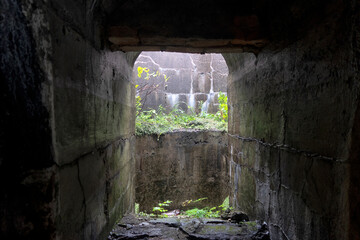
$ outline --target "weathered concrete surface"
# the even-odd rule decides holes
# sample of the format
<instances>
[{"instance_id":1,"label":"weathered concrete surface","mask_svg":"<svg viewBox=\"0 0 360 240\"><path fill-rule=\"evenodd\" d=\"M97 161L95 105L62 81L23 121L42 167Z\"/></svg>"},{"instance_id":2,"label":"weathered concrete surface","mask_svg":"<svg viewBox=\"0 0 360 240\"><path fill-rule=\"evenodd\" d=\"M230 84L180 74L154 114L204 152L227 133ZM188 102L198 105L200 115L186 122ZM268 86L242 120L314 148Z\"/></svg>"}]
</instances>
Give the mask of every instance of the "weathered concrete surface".
<instances>
[{"instance_id":1,"label":"weathered concrete surface","mask_svg":"<svg viewBox=\"0 0 360 240\"><path fill-rule=\"evenodd\" d=\"M224 240L270 240L267 224L264 222L248 222L234 223L219 219L197 219L176 217L155 219L137 218L131 215L126 215L110 233L108 238L109 240L126 239L182 239Z\"/></svg>"},{"instance_id":2,"label":"weathered concrete surface","mask_svg":"<svg viewBox=\"0 0 360 240\"><path fill-rule=\"evenodd\" d=\"M262 47L267 42L264 38L264 30L260 22L259 13L256 8L266 4L260 1L253 2L245 1L226 1L225 3L221 1L192 1L186 0L179 2L170 2L161 0L150 3L145 1L133 2L113 1L112 8L108 8L109 16L108 29L107 33L112 49L124 51L168 51L202 53L210 53L235 52L233 51L242 52L249 49L256 50ZM106 0L107 4L112 1Z\"/></svg>"},{"instance_id":3,"label":"weathered concrete surface","mask_svg":"<svg viewBox=\"0 0 360 240\"><path fill-rule=\"evenodd\" d=\"M134 199L134 124L134 86L131 82L132 65L134 58L131 54L114 53L101 49L100 20L89 1L85 9L81 3L75 2L72 8L67 9L68 6L58 3L49 15L49 23L51 27L53 70L53 78L54 138L57 164L59 168L58 197L58 206L59 210L56 223L57 233L60 239L99 239L104 238L116 220L124 214L132 211ZM60 11L66 7L67 16L63 16ZM67 20L71 15L71 25Z\"/></svg>"},{"instance_id":4,"label":"weathered concrete surface","mask_svg":"<svg viewBox=\"0 0 360 240\"><path fill-rule=\"evenodd\" d=\"M1 127L0 131L1 211L1 238L86 238L100 238L99 230L109 228L117 212L131 209L132 181L126 177L131 171L131 156L125 154L132 144L133 98L129 81L135 54L112 53L107 50L105 28L125 20L125 26L137 27L169 50L173 49L168 38L191 38L195 32L208 41L202 52L212 52L211 39L226 37L221 34L242 28L241 16L256 15L259 24L254 26L272 43L263 51L258 47L245 46L242 50L253 52L259 55L228 55L226 59L231 69L230 120L232 155L232 170L234 193L240 207L268 219L273 236L284 239L359 239L359 126L359 2L354 0L342 1L247 1L198 1L201 7L195 8L192 1L157 1L150 11L144 1L117 1L113 0L93 1L50 1L0 0L1 48ZM88 166L95 163L99 168L113 170L114 178ZM124 200L117 201L118 195L109 193L107 189L122 194ZM64 223L68 220L75 223L66 231ZM115 166L129 166L123 170L110 168L111 163ZM107 195L112 204L98 200ZM88 214L88 206L94 206L94 213ZM185 43L183 51L192 51ZM132 16L121 15L119 9ZM231 49L230 45L223 48L225 52ZM117 153L126 160L118 160ZM93 158L104 159L103 164ZM233 8L240 3L243 8ZM93 185L87 185L87 177ZM105 191L100 186L105 182Z\"/></svg>"},{"instance_id":5,"label":"weathered concrete surface","mask_svg":"<svg viewBox=\"0 0 360 240\"><path fill-rule=\"evenodd\" d=\"M44 103L40 93L43 85L47 81L37 54L36 41L33 37L26 18L22 12L22 7L19 1L1 0L0 5L0 125L0 239L53 239L55 230L55 202L56 170L54 164L54 160L51 137L50 118L49 110Z\"/></svg>"},{"instance_id":6,"label":"weathered concrete surface","mask_svg":"<svg viewBox=\"0 0 360 240\"><path fill-rule=\"evenodd\" d=\"M147 136L137 137L136 142L136 202L140 204L140 211L146 211L151 212L153 207L159 203L168 200L174 201L171 205L171 209L183 209L181 203L190 199L195 200L206 196L208 200L199 203L199 207L212 206L219 206L229 194L227 171L227 138L226 133L211 131L182 131L163 134L157 141L157 136Z\"/></svg>"},{"instance_id":7,"label":"weathered concrete surface","mask_svg":"<svg viewBox=\"0 0 360 240\"><path fill-rule=\"evenodd\" d=\"M354 10L351 5L332 5L328 18L308 32L305 37L277 51L272 51L277 46L270 46L259 54L235 54L223 55L228 63L230 74L228 92L230 101L229 112L229 144L231 172L232 196L233 204L253 217L267 219L273 239L359 239L358 228L354 226L359 220L353 215L359 212L357 203L359 198L358 177L353 177L352 171L358 170L358 152L353 145L358 139L355 133L358 123L356 112L359 103L358 58L359 47L358 30L354 32L356 18L350 17Z\"/></svg>"},{"instance_id":8,"label":"weathered concrete surface","mask_svg":"<svg viewBox=\"0 0 360 240\"><path fill-rule=\"evenodd\" d=\"M101 239L106 236L116 220L126 213L132 211L134 200L134 86L131 82L132 66L137 54L114 53L103 49L101 34L101 20L93 1L11 1L1 0L1 38L7 40L1 44L1 95L3 104L1 123L6 128L1 128L1 238L50 239Z\"/></svg>"},{"instance_id":9,"label":"weathered concrete surface","mask_svg":"<svg viewBox=\"0 0 360 240\"><path fill-rule=\"evenodd\" d=\"M168 111L177 106L187 112L200 112L201 110L213 113L218 112L218 92L226 93L227 89L227 83L228 69L224 58L219 54L193 54L162 52L142 52L137 59L134 66L134 78L135 84L139 85L138 90L142 99L143 109L156 109L161 105ZM138 67L150 69L148 74L159 72L157 76L152 76L147 79L147 72L141 73L141 77L138 76ZM169 78L166 82L164 77Z\"/></svg>"}]
</instances>

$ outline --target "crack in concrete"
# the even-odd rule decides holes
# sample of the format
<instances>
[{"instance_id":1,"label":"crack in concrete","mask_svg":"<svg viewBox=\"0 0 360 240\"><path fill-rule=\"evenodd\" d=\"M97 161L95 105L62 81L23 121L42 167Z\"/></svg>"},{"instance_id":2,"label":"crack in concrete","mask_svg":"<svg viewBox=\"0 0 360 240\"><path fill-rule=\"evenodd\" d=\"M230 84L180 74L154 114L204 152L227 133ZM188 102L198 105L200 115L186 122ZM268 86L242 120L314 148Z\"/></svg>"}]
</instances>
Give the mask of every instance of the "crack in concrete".
<instances>
[{"instance_id":1,"label":"crack in concrete","mask_svg":"<svg viewBox=\"0 0 360 240\"><path fill-rule=\"evenodd\" d=\"M78 160L77 163L77 174L78 180L80 187L83 197L84 216L84 220L83 225L85 226L87 222L86 219L87 207L86 203L86 199L84 187L81 181L80 172L80 164Z\"/></svg>"},{"instance_id":2,"label":"crack in concrete","mask_svg":"<svg viewBox=\"0 0 360 240\"><path fill-rule=\"evenodd\" d=\"M111 178L108 176L110 176L109 167L106 163L105 157L104 156L103 161L104 165L106 166L105 169L105 196L103 201L104 209L104 214L106 218L107 221L109 221L110 217L109 212L109 208L108 204L109 202L110 186L110 182Z\"/></svg>"},{"instance_id":3,"label":"crack in concrete","mask_svg":"<svg viewBox=\"0 0 360 240\"><path fill-rule=\"evenodd\" d=\"M276 192L280 193L281 189L282 182L281 163L281 158L280 154L281 154L279 151L278 162L278 178L279 180L278 191ZM278 198L280 198L280 194L277 194ZM282 199L278 199L279 202L281 202L280 200Z\"/></svg>"},{"instance_id":4,"label":"crack in concrete","mask_svg":"<svg viewBox=\"0 0 360 240\"><path fill-rule=\"evenodd\" d=\"M103 146L96 147L93 149L92 150L80 155L80 156L69 162L63 164L59 164L55 162L54 163L59 169L63 169L64 168L73 166L79 163L78 162L78 161L86 157L95 153L96 152L103 152L109 147L113 144L115 144L119 142L123 142L130 141L132 137L136 137L135 136L134 134L131 134L130 137L123 138L121 137L117 138L114 140L110 142L108 142L102 145Z\"/></svg>"},{"instance_id":5,"label":"crack in concrete","mask_svg":"<svg viewBox=\"0 0 360 240\"><path fill-rule=\"evenodd\" d=\"M255 142L264 146L273 148L287 151L292 153L303 154L307 157L309 158L322 160L335 162L336 163L341 163L341 164L345 163L349 164L349 160L347 160L339 158L324 156L317 153L311 152L306 150L302 150L291 147L285 144L278 144L277 142L273 143L268 143L256 138L244 137L237 135L231 134L227 135L233 138L242 140L244 142Z\"/></svg>"},{"instance_id":6,"label":"crack in concrete","mask_svg":"<svg viewBox=\"0 0 360 240\"><path fill-rule=\"evenodd\" d=\"M290 239L288 236L280 226L276 224L272 223L269 224L279 229L283 235L287 240L291 240Z\"/></svg>"}]
</instances>

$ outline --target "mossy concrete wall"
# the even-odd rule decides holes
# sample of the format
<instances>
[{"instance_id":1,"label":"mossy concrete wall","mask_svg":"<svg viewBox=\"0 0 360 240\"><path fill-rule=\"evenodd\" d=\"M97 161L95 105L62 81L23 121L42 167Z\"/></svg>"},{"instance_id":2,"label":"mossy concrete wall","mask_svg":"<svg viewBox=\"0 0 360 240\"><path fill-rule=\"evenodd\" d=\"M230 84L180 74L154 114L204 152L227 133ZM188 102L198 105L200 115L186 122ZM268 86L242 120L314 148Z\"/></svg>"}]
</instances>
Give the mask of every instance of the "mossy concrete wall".
<instances>
[{"instance_id":1,"label":"mossy concrete wall","mask_svg":"<svg viewBox=\"0 0 360 240\"><path fill-rule=\"evenodd\" d=\"M358 169L358 162L351 160L351 144L353 136L353 125L357 126L356 112L359 102L359 90L357 54L359 50L358 39L359 35L353 32L355 21L350 16L353 9L337 5L337 13L332 12L324 22L307 33L305 37L288 43L285 47L270 45L257 55L250 53L224 55L229 67L230 73L228 86L229 104L229 159L231 167L232 202L234 206L248 213L250 217L268 220L272 239L352 239L357 232L351 212L360 210L354 205L348 206L359 197L348 198L354 193L350 181L350 170L354 168ZM346 20L348 25L344 28Z\"/></svg>"},{"instance_id":2,"label":"mossy concrete wall","mask_svg":"<svg viewBox=\"0 0 360 240\"><path fill-rule=\"evenodd\" d=\"M1 176L4 184L10 180L9 191L2 190L1 204L10 207L2 208L1 221L1 236L5 239L13 238L38 239L102 239L106 237L116 220L125 213L133 210L134 196L134 111L134 86L131 82L132 66L137 55L108 51L104 45L102 31L103 20L97 4L92 1L13 1L1 0L1 7L2 14L1 25L8 43L2 45L2 73L10 71L5 80L6 99L13 99L6 120L9 124L13 121L13 125L9 128L14 136L18 135L17 150L1 156ZM15 147L6 147L5 141L1 148L9 151ZM13 140L8 131L4 136ZM19 171L18 177L9 177ZM25 114L23 118L17 115L21 112Z\"/></svg>"},{"instance_id":3,"label":"mossy concrete wall","mask_svg":"<svg viewBox=\"0 0 360 240\"><path fill-rule=\"evenodd\" d=\"M132 211L134 200L134 98L134 86L131 82L132 65L135 57L130 54L114 53L104 49L101 42L100 23L97 17L90 0L84 9L84 5L73 1L73 7L58 2L46 12L51 29L52 60L53 123L54 147L58 172L58 206L59 210L56 223L59 239L99 239L105 237L115 221L125 213ZM63 13L67 13L71 18L71 23Z\"/></svg>"},{"instance_id":4,"label":"mossy concrete wall","mask_svg":"<svg viewBox=\"0 0 360 240\"><path fill-rule=\"evenodd\" d=\"M182 131L163 134L158 140L156 135L147 135L136 138L136 202L140 204L140 211L152 212L152 207L157 206L158 203L168 200L174 201L169 208L173 209L186 209L181 204L187 200L196 200L200 198L207 197L208 199L196 205L198 207L207 207L219 206L229 194L229 185L227 159L227 134L219 131L203 131L190 130L186 131Z\"/></svg>"}]
</instances>

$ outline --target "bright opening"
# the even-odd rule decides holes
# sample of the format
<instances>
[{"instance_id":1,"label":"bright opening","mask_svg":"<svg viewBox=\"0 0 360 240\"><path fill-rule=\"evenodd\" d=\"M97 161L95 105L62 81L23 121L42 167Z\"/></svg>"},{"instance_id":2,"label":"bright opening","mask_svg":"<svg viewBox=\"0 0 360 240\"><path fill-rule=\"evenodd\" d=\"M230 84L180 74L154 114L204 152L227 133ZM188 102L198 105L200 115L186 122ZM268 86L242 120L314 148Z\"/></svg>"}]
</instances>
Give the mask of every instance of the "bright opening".
<instances>
[{"instance_id":1,"label":"bright opening","mask_svg":"<svg viewBox=\"0 0 360 240\"><path fill-rule=\"evenodd\" d=\"M224 59L221 54L193 54L161 52L144 52L139 55L134 66L134 79L136 87L136 105L137 109L136 126L136 135L153 134L161 135L163 133L179 129L210 129L227 131L227 120L228 116L227 97L227 84L228 68Z\"/></svg>"}]
</instances>

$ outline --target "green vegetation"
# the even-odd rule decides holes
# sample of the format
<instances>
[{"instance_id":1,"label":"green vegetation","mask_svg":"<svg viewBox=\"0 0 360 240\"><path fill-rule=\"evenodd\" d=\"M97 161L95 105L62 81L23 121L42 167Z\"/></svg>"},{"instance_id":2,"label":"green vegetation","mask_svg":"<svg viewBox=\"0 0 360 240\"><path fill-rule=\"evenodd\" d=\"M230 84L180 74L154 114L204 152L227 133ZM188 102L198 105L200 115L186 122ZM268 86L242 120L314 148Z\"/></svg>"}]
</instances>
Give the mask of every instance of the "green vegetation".
<instances>
[{"instance_id":1,"label":"green vegetation","mask_svg":"<svg viewBox=\"0 0 360 240\"><path fill-rule=\"evenodd\" d=\"M138 74L136 75L139 79L143 78L147 81L142 83L140 83L135 85L136 91L136 108L137 110L136 115L137 117L142 110L142 106L144 106L147 100L147 97L154 92L157 91L161 84L162 83L166 83L169 79L169 77L164 74L160 73L158 70L155 72L150 72L149 68L139 66L137 69Z\"/></svg>"},{"instance_id":2,"label":"green vegetation","mask_svg":"<svg viewBox=\"0 0 360 240\"><path fill-rule=\"evenodd\" d=\"M220 117L223 121L227 121L228 119L228 100L227 95L221 92L219 92L218 101L220 105L219 107L219 111L216 113L218 117Z\"/></svg>"},{"instance_id":3,"label":"green vegetation","mask_svg":"<svg viewBox=\"0 0 360 240\"><path fill-rule=\"evenodd\" d=\"M138 77L140 78L142 77L142 73L146 73L146 76L144 78L145 80L149 80L151 76L152 77L156 77L163 76L165 82L167 82L169 80L169 76L168 78L165 74L162 74L158 71L151 73L149 73L150 69L148 68L139 66L137 69L138 73Z\"/></svg>"},{"instance_id":4,"label":"green vegetation","mask_svg":"<svg viewBox=\"0 0 360 240\"><path fill-rule=\"evenodd\" d=\"M257 229L257 222L255 221L249 221L247 222L242 222L242 224L246 225L250 231L256 231Z\"/></svg>"},{"instance_id":5,"label":"green vegetation","mask_svg":"<svg viewBox=\"0 0 360 240\"><path fill-rule=\"evenodd\" d=\"M180 215L178 215L183 217L202 218L219 218L224 211L228 209L232 209L229 205L229 197L227 197L222 204L216 207L206 207L201 209L197 208L193 208L185 211L181 211ZM152 213L148 214L143 212L137 213L140 215L138 216L155 217L169 217L165 214L162 214L168 211L166 208L170 206L172 202L172 201L168 200L167 201L160 203L158 203L158 206L154 207L153 206ZM190 204L199 202L207 199L206 197L204 198L200 198L196 200L187 200L182 203L183 206L186 206ZM139 208L137 205L137 209Z\"/></svg>"},{"instance_id":6,"label":"green vegetation","mask_svg":"<svg viewBox=\"0 0 360 240\"><path fill-rule=\"evenodd\" d=\"M162 82L168 82L169 77L157 71L151 73L149 68L139 66L137 69L138 73L138 78L143 78L148 81L140 86L135 84L136 92L136 136L155 134L159 137L164 133L182 129L189 129L206 130L204 129L214 130L227 131L228 109L226 94L219 92L218 100L219 102L219 111L214 114L203 112L197 115L195 109L189 107L190 113L187 113L179 108L179 104L176 104L169 113L165 113L164 107L160 105L157 110L153 109L145 111L143 109L146 99L150 94L158 89L159 85L154 82L150 82L149 80L156 80ZM202 102L200 100L199 104L200 108L198 112L201 111Z\"/></svg>"},{"instance_id":7,"label":"green vegetation","mask_svg":"<svg viewBox=\"0 0 360 240\"><path fill-rule=\"evenodd\" d=\"M169 205L173 202L169 200L166 201L161 203L160 204L159 202L157 207L153 207L153 210L152 210L155 214L157 216L162 213L166 212L168 210L165 207L171 206ZM165 216L167 215L162 215Z\"/></svg>"},{"instance_id":8,"label":"green vegetation","mask_svg":"<svg viewBox=\"0 0 360 240\"><path fill-rule=\"evenodd\" d=\"M135 203L135 207L134 208L135 214L138 214L139 212L139 204L137 203Z\"/></svg>"},{"instance_id":9,"label":"green vegetation","mask_svg":"<svg viewBox=\"0 0 360 240\"><path fill-rule=\"evenodd\" d=\"M229 205L229 197L227 197L222 204L216 207L209 208L211 207L206 207L201 209L195 208L185 211L184 215L191 217L200 218L216 218L220 217L221 213L225 211L227 208L231 209ZM193 201L194 202L195 202L199 200L205 199L207 198L204 198Z\"/></svg>"},{"instance_id":10,"label":"green vegetation","mask_svg":"<svg viewBox=\"0 0 360 240\"><path fill-rule=\"evenodd\" d=\"M138 216L149 217L155 217L160 218L158 217L165 218L168 216L164 214L161 213L164 213L168 211L166 208L167 207L173 202L169 200L166 201L161 203L158 203L158 206L153 207L152 212L153 213L147 214L149 213L139 212L139 204L135 203L135 214L140 215Z\"/></svg>"},{"instance_id":11,"label":"green vegetation","mask_svg":"<svg viewBox=\"0 0 360 240\"><path fill-rule=\"evenodd\" d=\"M142 111L137 115L136 122L136 135L139 136L149 134L155 134L159 136L164 133L182 129L196 129L201 130L208 129L224 131L227 131L227 122L221 117L221 114L211 114L209 113L195 114L193 110L191 114L187 114L176 105L169 113L165 113L164 108L160 105L157 110L152 109L147 111ZM137 107L141 104L137 102Z\"/></svg>"},{"instance_id":12,"label":"green vegetation","mask_svg":"<svg viewBox=\"0 0 360 240\"><path fill-rule=\"evenodd\" d=\"M200 209L196 208L185 211L185 215L190 217L199 218L215 218L220 217L220 211L216 209L216 207L211 208L207 207Z\"/></svg>"}]
</instances>

